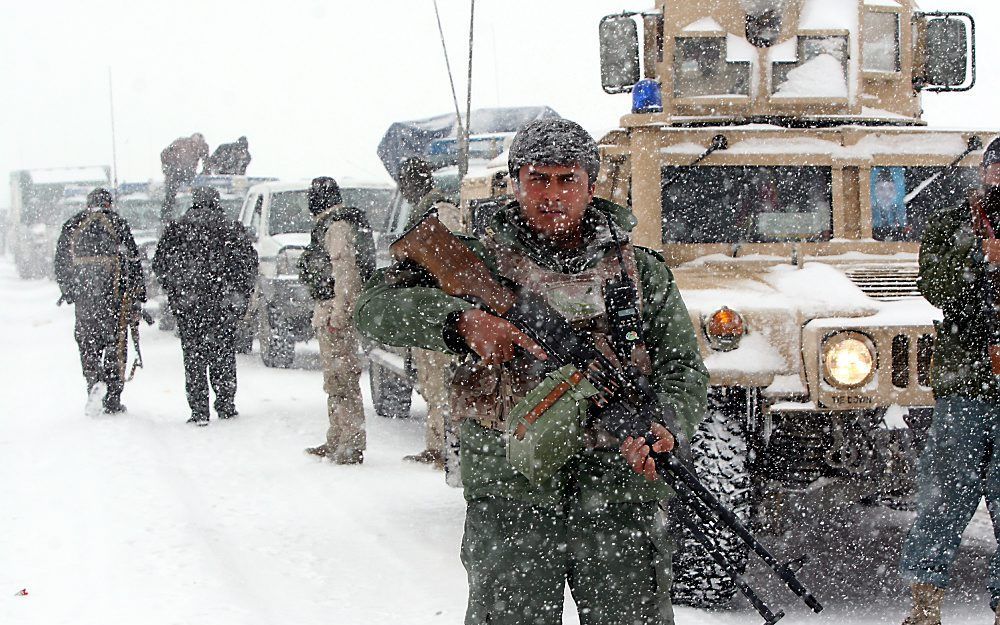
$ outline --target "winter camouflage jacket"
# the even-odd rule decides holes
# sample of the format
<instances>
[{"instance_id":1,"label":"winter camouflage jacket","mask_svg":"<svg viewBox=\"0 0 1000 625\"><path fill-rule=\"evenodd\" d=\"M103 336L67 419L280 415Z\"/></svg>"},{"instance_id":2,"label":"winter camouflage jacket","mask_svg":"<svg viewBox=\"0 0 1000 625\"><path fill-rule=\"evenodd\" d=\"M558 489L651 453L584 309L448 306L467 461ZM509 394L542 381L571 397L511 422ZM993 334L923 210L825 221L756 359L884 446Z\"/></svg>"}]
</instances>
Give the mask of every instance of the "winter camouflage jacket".
<instances>
[{"instance_id":1,"label":"winter camouflage jacket","mask_svg":"<svg viewBox=\"0 0 1000 625\"><path fill-rule=\"evenodd\" d=\"M258 271L258 257L248 234L239 223L227 219L220 209L196 206L189 209L180 220L168 224L158 244L153 263L153 270L166 291L171 310L180 317L195 318L222 310L231 318L241 317L245 312L256 283Z\"/></svg>"},{"instance_id":2,"label":"winter camouflage jacket","mask_svg":"<svg viewBox=\"0 0 1000 625\"><path fill-rule=\"evenodd\" d=\"M987 312L985 281L985 261L980 238L974 230L970 203L941 211L930 218L923 235L919 260L920 268L919 289L930 303L942 309L944 320L935 324L937 330L933 360L932 379L935 397L958 395L1000 402L1000 380L992 374L987 350L989 322Z\"/></svg>"},{"instance_id":3,"label":"winter camouflage jacket","mask_svg":"<svg viewBox=\"0 0 1000 625\"><path fill-rule=\"evenodd\" d=\"M146 301L145 282L138 249L127 221L114 211L107 209L88 209L75 214L64 225L57 245L54 264L56 278L65 301L76 304L77 317L95 322L104 320L113 325L118 323L124 296L130 295L133 303Z\"/></svg>"},{"instance_id":4,"label":"winter camouflage jacket","mask_svg":"<svg viewBox=\"0 0 1000 625\"><path fill-rule=\"evenodd\" d=\"M642 296L642 318L646 344L652 361L651 379L662 403L675 409L677 422L690 438L705 412L708 376L700 356L692 323L669 269L654 252L635 247L635 257ZM651 485L629 470L617 449L593 449L566 466L577 468L574 475L565 475L567 468L550 488L534 488L516 474L503 455L499 432L476 426L464 426L463 431L463 477L467 498L495 495L545 505L555 504L570 483L605 502L646 501L662 498L666 493L661 484ZM386 279L387 270L382 270L366 285L355 312L356 325L363 334L386 344L451 352L454 342L444 338L449 316L472 307L470 303L448 295L429 284L388 285ZM491 223L493 237L515 246L540 267L568 274L583 272L617 251L605 238L570 256L546 251L524 241L524 232L510 218L521 210L516 203L497 213ZM611 214L620 231L629 232L635 224L634 217L626 209L596 198L586 216L589 223L602 223L606 212ZM481 242L468 236L462 239L496 274L496 263ZM466 448L501 451L475 454L473 466L466 466Z\"/></svg>"}]
</instances>

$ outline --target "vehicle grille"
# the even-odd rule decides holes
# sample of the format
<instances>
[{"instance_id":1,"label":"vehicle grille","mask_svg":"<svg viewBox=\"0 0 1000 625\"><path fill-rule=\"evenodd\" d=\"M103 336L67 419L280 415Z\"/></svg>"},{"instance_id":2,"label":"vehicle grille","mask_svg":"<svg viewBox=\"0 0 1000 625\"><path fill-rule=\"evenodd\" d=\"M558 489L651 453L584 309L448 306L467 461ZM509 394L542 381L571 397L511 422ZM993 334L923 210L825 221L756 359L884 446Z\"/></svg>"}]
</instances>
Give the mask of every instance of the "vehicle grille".
<instances>
[{"instance_id":1,"label":"vehicle grille","mask_svg":"<svg viewBox=\"0 0 1000 625\"><path fill-rule=\"evenodd\" d=\"M868 296L879 301L894 301L907 298L920 297L920 293L917 287L918 270L916 266L899 267L858 266L849 268L845 272L848 278Z\"/></svg>"},{"instance_id":2,"label":"vehicle grille","mask_svg":"<svg viewBox=\"0 0 1000 625\"><path fill-rule=\"evenodd\" d=\"M915 367L916 371L917 385L924 387L930 387L930 371L933 354L934 337L929 334L922 334L917 340L915 359L911 356L911 338L903 333L894 337L892 342L891 365L891 377L893 386L901 389L910 387L910 372Z\"/></svg>"}]
</instances>

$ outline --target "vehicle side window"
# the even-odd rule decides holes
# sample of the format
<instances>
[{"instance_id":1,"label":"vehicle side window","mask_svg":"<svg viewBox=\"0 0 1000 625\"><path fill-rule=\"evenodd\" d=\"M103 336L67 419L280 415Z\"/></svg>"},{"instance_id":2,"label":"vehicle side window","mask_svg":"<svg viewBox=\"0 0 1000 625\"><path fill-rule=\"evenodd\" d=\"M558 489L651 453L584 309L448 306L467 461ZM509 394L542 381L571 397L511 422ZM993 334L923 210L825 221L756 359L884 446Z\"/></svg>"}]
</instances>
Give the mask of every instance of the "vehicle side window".
<instances>
[{"instance_id":1,"label":"vehicle side window","mask_svg":"<svg viewBox=\"0 0 1000 625\"><path fill-rule=\"evenodd\" d=\"M256 199L252 213L250 217L249 226L254 234L259 235L260 233L260 227L262 215L263 201L264 197L260 194Z\"/></svg>"},{"instance_id":2,"label":"vehicle side window","mask_svg":"<svg viewBox=\"0 0 1000 625\"><path fill-rule=\"evenodd\" d=\"M961 205L968 196L969 192L981 184L979 170L974 167L964 167L953 170L946 170L942 167L885 167L872 167L870 183L870 201L872 213L873 238L882 241L919 241L927 221L936 210Z\"/></svg>"}]
</instances>

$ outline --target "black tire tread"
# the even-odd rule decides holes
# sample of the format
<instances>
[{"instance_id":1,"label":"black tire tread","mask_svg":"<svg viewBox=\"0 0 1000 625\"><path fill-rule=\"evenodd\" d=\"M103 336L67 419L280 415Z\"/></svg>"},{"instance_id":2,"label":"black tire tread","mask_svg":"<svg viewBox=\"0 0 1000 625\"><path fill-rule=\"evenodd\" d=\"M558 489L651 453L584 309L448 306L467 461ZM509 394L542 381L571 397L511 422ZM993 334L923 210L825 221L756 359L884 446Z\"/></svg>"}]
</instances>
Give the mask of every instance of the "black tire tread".
<instances>
[{"instance_id":1,"label":"black tire tread","mask_svg":"<svg viewBox=\"0 0 1000 625\"><path fill-rule=\"evenodd\" d=\"M700 480L744 522L750 521L752 487L744 423L745 395L737 392L732 394L712 393L709 398L709 409L692 440L692 449L696 471ZM677 549L673 557L674 581L672 589L673 603L701 608L717 607L728 603L738 591L733 581L688 530L679 525L676 533ZM748 556L748 549L731 533L716 531L708 531L723 552L740 573L744 572Z\"/></svg>"}]
</instances>

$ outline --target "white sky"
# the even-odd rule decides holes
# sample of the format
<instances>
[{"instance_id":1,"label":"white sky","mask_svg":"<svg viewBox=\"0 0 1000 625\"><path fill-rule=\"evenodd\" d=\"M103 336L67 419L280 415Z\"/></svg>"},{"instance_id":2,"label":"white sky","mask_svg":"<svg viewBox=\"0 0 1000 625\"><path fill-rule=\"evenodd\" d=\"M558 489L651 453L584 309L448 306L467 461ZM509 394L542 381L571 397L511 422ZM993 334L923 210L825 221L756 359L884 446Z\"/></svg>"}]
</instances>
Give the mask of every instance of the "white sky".
<instances>
[{"instance_id":1,"label":"white sky","mask_svg":"<svg viewBox=\"0 0 1000 625\"><path fill-rule=\"evenodd\" d=\"M160 177L158 152L176 137L200 130L213 147L246 134L254 159L247 173L302 179L325 173L345 177L386 177L374 149L390 122L453 111L431 0L371 0L367 2L308 0L157 0L1 0L0 5L0 177L14 169L111 163L108 69L113 69L119 180L130 181ZM626 2L607 0L477 0L473 107L547 105L599 134L615 126L629 105L628 96L608 96L600 89L596 25L604 14L650 7L649 0ZM934 126L1000 128L1000 118L993 113L1000 88L1000 40L990 34L1000 27L1000 4L994 0L924 0L924 10L968 10L978 21L980 82L970 94L925 95L927 118ZM439 0L459 95L464 100L469 0ZM0 192L0 207L10 202L6 193Z\"/></svg>"}]
</instances>

